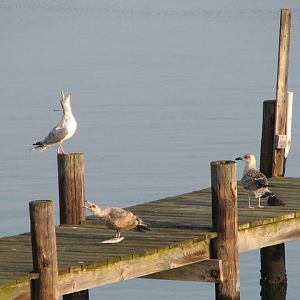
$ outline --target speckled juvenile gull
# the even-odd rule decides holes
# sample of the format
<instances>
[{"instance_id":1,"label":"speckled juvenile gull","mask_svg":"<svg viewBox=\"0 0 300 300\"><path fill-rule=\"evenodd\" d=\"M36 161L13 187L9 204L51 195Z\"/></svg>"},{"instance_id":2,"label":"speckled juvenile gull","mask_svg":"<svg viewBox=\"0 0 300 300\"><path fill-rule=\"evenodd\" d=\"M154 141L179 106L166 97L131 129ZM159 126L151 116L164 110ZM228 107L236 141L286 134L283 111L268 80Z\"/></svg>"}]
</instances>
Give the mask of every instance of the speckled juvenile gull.
<instances>
[{"instance_id":1,"label":"speckled juvenile gull","mask_svg":"<svg viewBox=\"0 0 300 300\"><path fill-rule=\"evenodd\" d=\"M241 160L245 161L246 165L243 172L243 177L241 178L241 182L244 188L248 193L248 208L255 208L251 205L250 198L250 194L252 191L257 199L258 197L258 208L262 208L261 202L261 198L266 198L274 195L274 193L269 190L268 185L268 181L265 175L257 170L256 169L256 160L254 154L246 154L235 159L237 160Z\"/></svg>"},{"instance_id":2,"label":"speckled juvenile gull","mask_svg":"<svg viewBox=\"0 0 300 300\"><path fill-rule=\"evenodd\" d=\"M42 151L46 150L49 146L57 144L57 153L65 153L63 149L62 144L65 140L70 139L74 134L77 128L77 123L72 113L70 103L71 93L65 98L63 91L61 91L61 98L60 102L63 110L63 116L61 122L56 125L45 138L40 141L33 144L32 150L38 150Z\"/></svg>"},{"instance_id":3,"label":"speckled juvenile gull","mask_svg":"<svg viewBox=\"0 0 300 300\"><path fill-rule=\"evenodd\" d=\"M141 219L137 216L132 213L132 212L125 210L121 208L109 208L101 209L99 206L92 202L85 201L85 208L91 211L94 215L98 216L103 223L109 228L117 231L115 238L110 239L102 242L103 243L116 243L121 241L125 238L121 236L121 231L132 230L141 231L150 230L150 224L146 223Z\"/></svg>"}]
</instances>

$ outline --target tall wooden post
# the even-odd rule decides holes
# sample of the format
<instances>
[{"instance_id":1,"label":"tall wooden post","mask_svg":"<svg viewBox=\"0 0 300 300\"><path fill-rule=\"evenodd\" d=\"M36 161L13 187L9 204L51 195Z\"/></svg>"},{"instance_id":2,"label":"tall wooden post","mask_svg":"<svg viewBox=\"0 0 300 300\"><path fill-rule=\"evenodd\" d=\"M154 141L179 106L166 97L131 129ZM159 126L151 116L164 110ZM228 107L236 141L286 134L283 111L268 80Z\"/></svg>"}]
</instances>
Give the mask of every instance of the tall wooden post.
<instances>
[{"instance_id":1,"label":"tall wooden post","mask_svg":"<svg viewBox=\"0 0 300 300\"><path fill-rule=\"evenodd\" d=\"M49 200L42 200L40 201L33 201L29 203L32 247L33 267L33 271L39 273L39 278L33 282L32 289L32 299L37 300L59 300L58 283L58 275L57 252L56 243L55 226L53 206L53 202Z\"/></svg>"},{"instance_id":2,"label":"tall wooden post","mask_svg":"<svg viewBox=\"0 0 300 300\"><path fill-rule=\"evenodd\" d=\"M84 166L84 157L82 153L73 153L69 154L57 154L58 174L59 197L60 217L60 224L64 224L75 225L85 221L85 211L83 207L85 199L85 189ZM89 295L88 290L85 290L62 296L64 300L89 300Z\"/></svg>"},{"instance_id":3,"label":"tall wooden post","mask_svg":"<svg viewBox=\"0 0 300 300\"><path fill-rule=\"evenodd\" d=\"M291 20L291 9L281 9L280 30L279 39L278 62L277 82L276 95L275 124L275 136L274 145L273 164L273 168L272 172L273 176L284 176L285 168L285 157L284 157L286 138L287 109L288 76L289 54L290 42Z\"/></svg>"},{"instance_id":4,"label":"tall wooden post","mask_svg":"<svg viewBox=\"0 0 300 300\"><path fill-rule=\"evenodd\" d=\"M287 280L285 260L285 243L280 244L260 249L261 265L261 300L282 300L286 299ZM275 113L276 102L273 100L268 101L264 101L263 108L263 116L262 133L261 146L260 169L267 177L272 177L272 168L273 146L274 135Z\"/></svg>"},{"instance_id":5,"label":"tall wooden post","mask_svg":"<svg viewBox=\"0 0 300 300\"><path fill-rule=\"evenodd\" d=\"M216 161L211 163L211 180L212 202L212 230L218 232L218 237L213 240L212 249L212 253L213 257L222 260L224 278L223 282L215 284L215 288L216 300L236 300L240 299L240 287L239 264L238 248L237 241L238 236L237 195L236 162L232 161Z\"/></svg>"},{"instance_id":6,"label":"tall wooden post","mask_svg":"<svg viewBox=\"0 0 300 300\"><path fill-rule=\"evenodd\" d=\"M260 171L264 173L268 178L272 177L272 164L274 136L275 117L275 113L276 101L274 100L268 100L263 102L263 112L262 135L261 141L260 162Z\"/></svg>"},{"instance_id":7,"label":"tall wooden post","mask_svg":"<svg viewBox=\"0 0 300 300\"><path fill-rule=\"evenodd\" d=\"M264 116L263 125L263 134L261 144L261 165L260 169L268 176L284 176L286 159L285 158L285 148L287 141L286 133L287 115L288 79L289 50L290 46L291 16L291 9L281 9L279 41L278 60L277 82L276 91L276 103L268 104L270 111ZM279 244L269 247L265 247L260 250L261 258L261 295L263 300L271 299L278 300L286 299L287 279L285 261L285 244ZM272 157L269 152L271 147L273 147ZM270 123L274 120L274 128ZM268 156L264 155L268 152ZM264 136L264 131L267 134ZM273 134L273 141L271 137Z\"/></svg>"}]
</instances>

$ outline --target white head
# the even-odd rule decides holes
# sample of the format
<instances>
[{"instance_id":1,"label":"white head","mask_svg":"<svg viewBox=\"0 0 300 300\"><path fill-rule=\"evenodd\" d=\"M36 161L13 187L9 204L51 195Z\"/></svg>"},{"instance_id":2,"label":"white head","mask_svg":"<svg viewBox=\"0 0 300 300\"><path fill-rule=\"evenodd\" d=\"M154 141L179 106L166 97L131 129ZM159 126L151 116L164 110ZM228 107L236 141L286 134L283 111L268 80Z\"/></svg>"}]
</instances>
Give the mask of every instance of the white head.
<instances>
[{"instance_id":1,"label":"white head","mask_svg":"<svg viewBox=\"0 0 300 300\"><path fill-rule=\"evenodd\" d=\"M256 159L254 155L250 153L249 153L247 154L246 154L236 158L235 160L241 160L245 161L247 169L256 169Z\"/></svg>"},{"instance_id":2,"label":"white head","mask_svg":"<svg viewBox=\"0 0 300 300\"><path fill-rule=\"evenodd\" d=\"M93 203L94 202L85 201L85 205L83 207L89 210L95 215L100 215L102 210L101 209L97 204Z\"/></svg>"},{"instance_id":3,"label":"white head","mask_svg":"<svg viewBox=\"0 0 300 300\"><path fill-rule=\"evenodd\" d=\"M71 93L69 93L69 95L65 97L64 93L65 92L61 91L61 98L60 102L62 107L64 111L66 110L70 110L71 107L70 106Z\"/></svg>"}]
</instances>

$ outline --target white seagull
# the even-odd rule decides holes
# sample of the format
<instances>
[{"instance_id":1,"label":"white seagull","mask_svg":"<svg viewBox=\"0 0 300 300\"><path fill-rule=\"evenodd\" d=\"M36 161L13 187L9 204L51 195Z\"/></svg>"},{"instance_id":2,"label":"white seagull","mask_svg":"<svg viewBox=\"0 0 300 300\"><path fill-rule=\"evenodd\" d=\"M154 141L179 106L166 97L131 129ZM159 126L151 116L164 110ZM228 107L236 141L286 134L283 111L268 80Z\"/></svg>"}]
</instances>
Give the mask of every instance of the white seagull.
<instances>
[{"instance_id":1,"label":"white seagull","mask_svg":"<svg viewBox=\"0 0 300 300\"><path fill-rule=\"evenodd\" d=\"M132 213L132 212L125 210L121 208L109 208L101 209L99 206L92 202L85 201L85 208L89 210L95 215L99 217L100 219L108 228L116 230L116 237L102 242L103 243L117 243L123 240L125 238L121 236L121 230L134 230L142 232L146 230L150 230L150 224L146 223L141 219L137 216Z\"/></svg>"},{"instance_id":2,"label":"white seagull","mask_svg":"<svg viewBox=\"0 0 300 300\"><path fill-rule=\"evenodd\" d=\"M56 125L45 138L40 141L33 144L34 147L30 150L37 150L44 151L50 146L57 144L57 153L65 153L63 149L62 144L65 140L70 139L74 134L77 128L77 123L72 113L70 103L71 93L65 98L63 91L61 91L61 98L60 102L63 110L63 116L61 122Z\"/></svg>"},{"instance_id":3,"label":"white seagull","mask_svg":"<svg viewBox=\"0 0 300 300\"><path fill-rule=\"evenodd\" d=\"M243 172L243 176L241 180L242 185L248 194L248 208L254 208L250 202L250 194L252 191L257 199L258 197L258 208L262 208L261 202L261 198L266 198L274 195L274 193L269 190L267 177L262 173L256 170L256 160L254 154L246 154L235 159L237 160L241 160L245 161L246 165Z\"/></svg>"}]
</instances>

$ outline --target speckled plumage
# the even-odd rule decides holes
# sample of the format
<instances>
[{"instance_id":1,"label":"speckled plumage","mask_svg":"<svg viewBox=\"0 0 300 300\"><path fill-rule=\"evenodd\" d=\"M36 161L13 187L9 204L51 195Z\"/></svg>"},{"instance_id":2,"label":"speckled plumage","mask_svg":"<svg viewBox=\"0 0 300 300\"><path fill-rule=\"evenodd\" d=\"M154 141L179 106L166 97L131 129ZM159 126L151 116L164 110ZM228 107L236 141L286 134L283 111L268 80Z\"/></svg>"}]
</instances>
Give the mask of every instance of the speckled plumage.
<instances>
[{"instance_id":1,"label":"speckled plumage","mask_svg":"<svg viewBox=\"0 0 300 300\"><path fill-rule=\"evenodd\" d=\"M91 202L85 201L85 208L89 209L94 215L98 216L103 223L109 228L117 231L116 238L121 238L121 231L132 230L141 231L150 230L150 224L146 223L140 218L129 211L125 210L121 208L108 208L102 209L96 204Z\"/></svg>"},{"instance_id":2,"label":"speckled plumage","mask_svg":"<svg viewBox=\"0 0 300 300\"><path fill-rule=\"evenodd\" d=\"M244 169L243 176L241 179L241 182L244 188L248 193L248 201L249 199L248 208L252 208L250 200L250 192L254 193L256 199L258 197L258 208L264 207L260 205L261 198L265 198L274 195L268 188L268 182L267 178L263 173L256 170L256 160L254 154L247 154L236 158L236 160L241 160L245 161L246 165Z\"/></svg>"}]
</instances>

